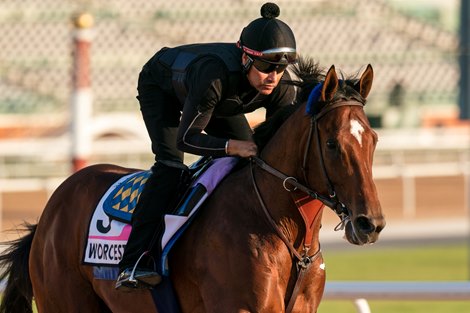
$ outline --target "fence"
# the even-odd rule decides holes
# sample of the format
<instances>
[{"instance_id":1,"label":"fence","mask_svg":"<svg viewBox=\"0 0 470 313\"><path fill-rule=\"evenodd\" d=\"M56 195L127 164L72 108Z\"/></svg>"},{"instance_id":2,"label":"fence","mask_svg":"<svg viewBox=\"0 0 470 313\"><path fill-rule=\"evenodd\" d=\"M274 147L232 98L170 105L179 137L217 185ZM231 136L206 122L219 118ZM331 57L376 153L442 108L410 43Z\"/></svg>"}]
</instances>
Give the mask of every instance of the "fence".
<instances>
[{"instance_id":1,"label":"fence","mask_svg":"<svg viewBox=\"0 0 470 313\"><path fill-rule=\"evenodd\" d=\"M392 189L384 190L384 201L390 200L387 205L393 204L393 210L403 210L395 213L405 218L415 218L422 198L423 188L417 185L435 178L439 178L432 186L437 193L448 195L444 203L442 198L436 198L433 204L427 203L427 212L438 211L445 204L450 212L453 207L469 208L470 168L470 133L467 128L451 129L391 130L378 130L379 142L374 159L374 176L379 185L382 181L393 180L398 184ZM70 172L69 150L71 144L67 135L52 139L30 139L0 142L0 192L11 184L20 185L12 182L19 180L24 184L25 179L37 177L35 186L41 186L42 182L68 176ZM109 115L107 118L103 117L94 120L93 127L94 138L90 163L114 163L122 166L148 168L153 164L153 157L149 150L149 140L140 119L134 115L126 116ZM101 134L122 133L122 137L108 137ZM426 198L436 196L433 192L426 191ZM189 157L186 161L191 162L196 157ZM455 177L454 181L448 182L448 177ZM115 121L123 121L121 125ZM466 212L461 208L461 214Z\"/></svg>"}]
</instances>

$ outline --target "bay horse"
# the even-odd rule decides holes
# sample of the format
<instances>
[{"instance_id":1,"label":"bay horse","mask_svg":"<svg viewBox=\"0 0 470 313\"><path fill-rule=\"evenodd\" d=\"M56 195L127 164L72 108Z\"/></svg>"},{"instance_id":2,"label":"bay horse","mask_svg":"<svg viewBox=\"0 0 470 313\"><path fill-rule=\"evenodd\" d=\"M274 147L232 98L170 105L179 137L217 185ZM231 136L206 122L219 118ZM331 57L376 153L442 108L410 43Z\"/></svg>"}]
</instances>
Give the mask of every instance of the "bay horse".
<instances>
[{"instance_id":1,"label":"bay horse","mask_svg":"<svg viewBox=\"0 0 470 313\"><path fill-rule=\"evenodd\" d=\"M180 238L170 255L170 275L182 312L203 313L258 312L316 312L322 296L325 282L325 271L320 249L319 236L323 204L327 205L340 216L339 228L344 229L346 239L352 244L361 245L375 242L385 223L372 175L372 162L378 135L370 127L363 108L372 85L373 69L369 64L361 76L339 79L334 66L325 73L313 60L303 59L294 67L299 80L298 102L282 110L255 129L254 138L260 150L259 157L247 160L223 181L200 209L199 215ZM27 226L28 233L12 243L0 257L0 264L6 269L2 278L8 277L0 312L32 312L33 296L38 311L50 313L97 312L158 312L149 291L142 290L126 293L114 289L114 280L95 279L92 267L81 263L90 216L105 191L122 176L138 170L103 164L88 167L75 173L65 180L51 196L37 224Z\"/></svg>"}]
</instances>

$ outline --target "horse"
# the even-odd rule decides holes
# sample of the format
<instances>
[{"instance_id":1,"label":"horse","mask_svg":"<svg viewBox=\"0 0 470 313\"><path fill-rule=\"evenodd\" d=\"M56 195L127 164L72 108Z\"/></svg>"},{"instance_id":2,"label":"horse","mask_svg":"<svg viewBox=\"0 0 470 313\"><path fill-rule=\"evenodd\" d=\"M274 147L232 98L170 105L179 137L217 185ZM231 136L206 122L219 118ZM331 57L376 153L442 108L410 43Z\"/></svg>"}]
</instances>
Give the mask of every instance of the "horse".
<instances>
[{"instance_id":1,"label":"horse","mask_svg":"<svg viewBox=\"0 0 470 313\"><path fill-rule=\"evenodd\" d=\"M311 59L302 59L294 68L297 75L298 95L296 102L282 109L254 130L254 139L259 148L258 157L243 161L221 183L201 207L197 216L175 245L169 256L170 276L182 312L202 313L253 312L316 312L323 294L326 275L319 242L322 212L325 205L335 211L341 219L337 229L343 229L347 240L356 246L375 243L386 223L372 176L373 155L378 138L368 122L364 108L373 80L373 69L369 64L362 74L340 79L333 64L327 72ZM148 289L125 293L114 289L114 281L94 278L92 266L81 264L88 221L100 198L111 185L124 175L138 170L107 164L99 164L87 167L71 175L52 194L37 224L27 224L26 234L10 244L8 249L0 256L0 263L5 269L2 278L8 277L0 312L32 312L33 296L38 312L62 312L158 312Z\"/></svg>"}]
</instances>

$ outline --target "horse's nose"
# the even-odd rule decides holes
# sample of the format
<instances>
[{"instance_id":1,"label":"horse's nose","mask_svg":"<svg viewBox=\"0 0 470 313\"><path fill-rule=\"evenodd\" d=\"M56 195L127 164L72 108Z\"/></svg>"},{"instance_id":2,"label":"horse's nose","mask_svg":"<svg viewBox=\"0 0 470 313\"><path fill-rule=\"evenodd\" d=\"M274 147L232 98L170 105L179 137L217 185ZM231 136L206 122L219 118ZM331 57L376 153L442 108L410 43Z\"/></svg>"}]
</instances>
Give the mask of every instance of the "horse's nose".
<instances>
[{"instance_id":1,"label":"horse's nose","mask_svg":"<svg viewBox=\"0 0 470 313\"><path fill-rule=\"evenodd\" d=\"M366 235L370 234L374 232L379 233L381 232L385 225L385 222L383 218L371 218L364 215L361 215L355 218L354 225L357 230Z\"/></svg>"}]
</instances>

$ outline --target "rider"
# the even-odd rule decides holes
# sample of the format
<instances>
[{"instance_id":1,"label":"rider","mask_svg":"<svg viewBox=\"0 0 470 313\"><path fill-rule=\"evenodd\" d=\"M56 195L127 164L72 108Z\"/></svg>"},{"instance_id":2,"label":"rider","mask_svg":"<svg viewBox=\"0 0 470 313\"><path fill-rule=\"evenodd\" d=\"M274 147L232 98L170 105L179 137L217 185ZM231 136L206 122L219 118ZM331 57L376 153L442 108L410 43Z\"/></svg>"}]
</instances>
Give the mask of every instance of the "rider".
<instances>
[{"instance_id":1,"label":"rider","mask_svg":"<svg viewBox=\"0 0 470 313\"><path fill-rule=\"evenodd\" d=\"M237 44L227 43L195 44L159 50L144 66L138 80L138 99L145 124L152 142L152 149L156 160L133 215L131 233L119 266L120 272L115 288L149 288L159 283L161 279L154 262L161 254L161 237L163 233L163 216L174 209L178 184L181 176L187 169L183 162L183 152L206 156L237 156L247 158L257 155L257 147L252 140L252 131L244 114L262 107L266 108L266 117L272 115L279 107L291 104L295 97L294 85L284 83L292 79L285 69L297 59L295 36L289 26L277 18L281 10L275 3L266 3L261 8L261 16L244 28Z\"/></svg>"}]
</instances>

